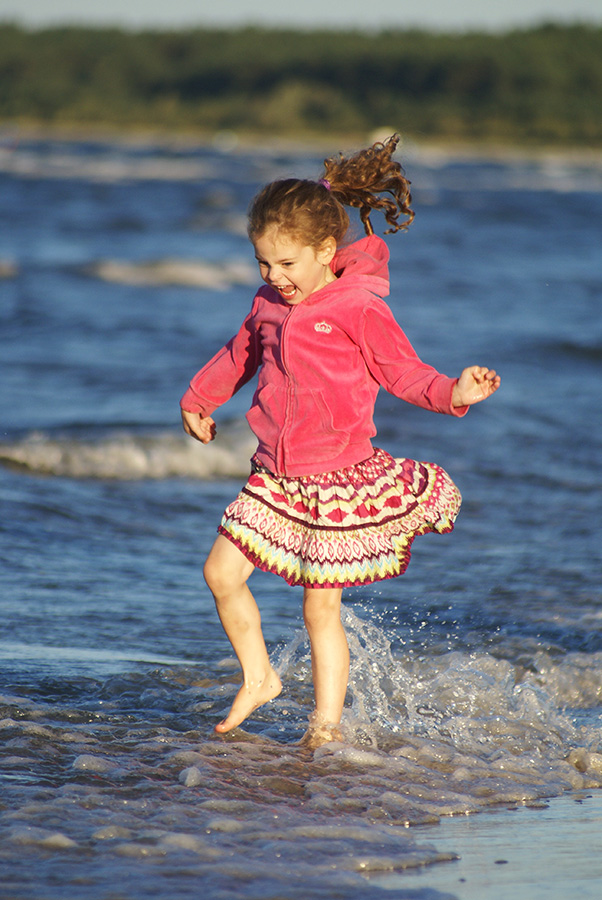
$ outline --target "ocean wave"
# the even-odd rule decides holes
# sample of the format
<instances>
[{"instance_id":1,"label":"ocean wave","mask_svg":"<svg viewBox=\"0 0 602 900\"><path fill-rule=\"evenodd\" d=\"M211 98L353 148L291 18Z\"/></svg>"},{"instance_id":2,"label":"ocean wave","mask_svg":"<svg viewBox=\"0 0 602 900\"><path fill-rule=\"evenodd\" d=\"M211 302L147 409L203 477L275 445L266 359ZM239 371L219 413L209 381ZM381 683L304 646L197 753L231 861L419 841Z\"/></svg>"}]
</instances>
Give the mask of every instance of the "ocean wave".
<instances>
[{"instance_id":1,"label":"ocean wave","mask_svg":"<svg viewBox=\"0 0 602 900\"><path fill-rule=\"evenodd\" d=\"M85 156L77 152L78 144L74 144L72 151L65 149L50 150L46 147L12 148L0 151L0 172L26 178L71 179L110 183L125 181L195 181L216 178L216 165L209 160L193 156L186 158L172 158L161 154L142 156L125 152L117 145L107 145L107 152L100 155Z\"/></svg>"},{"instance_id":2,"label":"ocean wave","mask_svg":"<svg viewBox=\"0 0 602 900\"><path fill-rule=\"evenodd\" d=\"M42 433L30 434L17 442L0 442L0 464L35 475L89 479L146 480L173 478L189 478L201 480L246 477L249 471L249 460L256 446L256 441L244 422L220 427L219 442L203 446L187 436L169 432L149 436L125 432L115 433L97 440L85 440L70 436L53 437Z\"/></svg>"},{"instance_id":3,"label":"ocean wave","mask_svg":"<svg viewBox=\"0 0 602 900\"><path fill-rule=\"evenodd\" d=\"M100 260L83 268L85 274L110 282L139 286L174 285L216 290L226 290L234 285L250 286L255 284L258 278L256 267L241 261L232 261L221 263L172 259L154 261L134 262L111 260Z\"/></svg>"},{"instance_id":4,"label":"ocean wave","mask_svg":"<svg viewBox=\"0 0 602 900\"><path fill-rule=\"evenodd\" d=\"M596 151L580 150L552 150L530 153L520 148L492 147L482 149L430 146L407 141L404 145L403 155L407 165L415 171L413 182L423 190L442 188L453 190L510 190L549 191L557 193L602 191L602 163ZM215 141L209 158L206 146L183 143L180 151L174 141L175 153L169 147L137 145L133 142L117 139L97 144L95 152L82 152L83 142L66 140L50 147L44 142L0 147L0 172L24 178L73 179L106 183L137 181L205 182L223 178L222 161L231 161L233 146ZM253 179L263 181L282 174L273 156L277 143L273 138L263 147L255 145L239 158ZM311 159L312 151L308 146L306 158ZM252 171L258 164L262 175ZM271 172L267 177L266 164Z\"/></svg>"},{"instance_id":5,"label":"ocean wave","mask_svg":"<svg viewBox=\"0 0 602 900\"><path fill-rule=\"evenodd\" d=\"M523 190L559 193L586 192L599 193L602 189L602 164L598 154L568 151L564 153L551 151L530 155L518 149L486 150L480 152L468 148L464 151L443 148L410 146L406 153L407 164L421 170L412 180L422 189L468 190L472 193L483 190L488 191Z\"/></svg>"}]
</instances>

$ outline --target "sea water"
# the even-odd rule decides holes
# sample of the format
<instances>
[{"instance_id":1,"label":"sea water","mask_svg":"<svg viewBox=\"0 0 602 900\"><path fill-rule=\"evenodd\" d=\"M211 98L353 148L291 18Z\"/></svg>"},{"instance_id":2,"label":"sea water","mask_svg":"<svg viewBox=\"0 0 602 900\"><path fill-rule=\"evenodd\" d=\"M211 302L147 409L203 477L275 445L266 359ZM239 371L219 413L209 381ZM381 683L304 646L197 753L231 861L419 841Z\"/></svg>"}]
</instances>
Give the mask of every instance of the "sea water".
<instances>
[{"instance_id":1,"label":"sea water","mask_svg":"<svg viewBox=\"0 0 602 900\"><path fill-rule=\"evenodd\" d=\"M3 380L0 395L0 873L5 897L50 900L208 897L217 900L398 897L420 900L566 897L567 877L587 898L599 896L602 765L602 609L599 522L602 473L600 446L602 164L594 158L462 158L408 148L405 162L418 216L407 234L390 237L393 311L423 358L450 375L475 362L497 368L503 389L460 421L423 412L383 393L377 407L378 443L394 455L431 460L447 468L465 497L453 534L419 538L406 576L345 593L343 616L353 657L342 740L312 752L298 745L313 705L309 653L300 613L300 591L262 572L252 576L270 652L285 685L282 695L224 738L212 733L237 692L238 670L200 573L223 509L245 481L254 443L244 420L252 385L217 413L218 440L204 448L180 432L178 401L192 375L234 332L248 310L258 278L245 234L245 208L260 185L278 176L319 177L321 156L288 148L146 142L35 140L7 131L0 146L0 361Z\"/></svg>"}]
</instances>

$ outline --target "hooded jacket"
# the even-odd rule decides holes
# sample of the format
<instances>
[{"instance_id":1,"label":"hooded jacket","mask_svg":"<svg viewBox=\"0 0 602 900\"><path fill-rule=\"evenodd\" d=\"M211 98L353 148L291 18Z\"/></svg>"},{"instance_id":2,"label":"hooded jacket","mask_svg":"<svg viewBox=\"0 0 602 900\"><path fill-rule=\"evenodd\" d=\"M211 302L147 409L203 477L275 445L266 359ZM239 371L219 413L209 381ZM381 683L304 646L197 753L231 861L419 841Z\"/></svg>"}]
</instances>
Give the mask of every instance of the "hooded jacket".
<instances>
[{"instance_id":1,"label":"hooded jacket","mask_svg":"<svg viewBox=\"0 0 602 900\"><path fill-rule=\"evenodd\" d=\"M371 439L376 433L373 418L375 401L380 386L405 401L433 411L461 416L468 408L452 408L452 390L457 380L447 377L421 361L383 299L389 294L388 249L382 238L372 235L338 251L331 265L337 278L296 305L290 305L268 285L261 287L238 333L195 375L181 401L182 409L208 417L259 371L258 384L247 419L258 440L257 460L274 474L290 476L311 475L346 467L366 459L373 454Z\"/></svg>"}]
</instances>

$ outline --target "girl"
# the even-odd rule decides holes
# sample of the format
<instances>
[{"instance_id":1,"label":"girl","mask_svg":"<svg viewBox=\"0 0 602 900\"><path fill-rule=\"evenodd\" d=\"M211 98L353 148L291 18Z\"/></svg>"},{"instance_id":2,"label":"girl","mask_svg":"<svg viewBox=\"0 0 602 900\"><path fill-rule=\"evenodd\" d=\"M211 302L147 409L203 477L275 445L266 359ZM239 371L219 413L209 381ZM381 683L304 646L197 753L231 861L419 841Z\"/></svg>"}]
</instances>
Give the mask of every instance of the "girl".
<instances>
[{"instance_id":1,"label":"girl","mask_svg":"<svg viewBox=\"0 0 602 900\"><path fill-rule=\"evenodd\" d=\"M250 312L237 333L195 376L181 402L184 431L205 444L215 438L213 412L259 371L258 385L247 419L259 442L248 483L226 510L203 571L222 624L242 667L243 681L227 717L215 727L220 734L237 727L254 709L279 695L282 683L270 662L262 634L259 610L246 583L255 567L278 574L290 584L303 586L303 614L310 640L315 707L307 737L312 746L336 736L344 705L349 669L348 647L340 616L342 588L397 576L407 568L413 537L430 531L451 532L461 499L458 490L440 466L395 458L372 446L374 405L379 386L404 400L433 411L459 416L498 389L501 380L492 369L475 365L465 369L457 380L446 377L420 360L382 298L389 294L387 246L372 230L370 211L382 210L392 233L407 227L413 219L409 182L393 156L399 138L395 136L353 156L327 159L320 181L288 179L267 185L251 203L248 231L265 285L257 292ZM343 243L350 224L345 206L358 208L367 236L353 244Z\"/></svg>"}]
</instances>

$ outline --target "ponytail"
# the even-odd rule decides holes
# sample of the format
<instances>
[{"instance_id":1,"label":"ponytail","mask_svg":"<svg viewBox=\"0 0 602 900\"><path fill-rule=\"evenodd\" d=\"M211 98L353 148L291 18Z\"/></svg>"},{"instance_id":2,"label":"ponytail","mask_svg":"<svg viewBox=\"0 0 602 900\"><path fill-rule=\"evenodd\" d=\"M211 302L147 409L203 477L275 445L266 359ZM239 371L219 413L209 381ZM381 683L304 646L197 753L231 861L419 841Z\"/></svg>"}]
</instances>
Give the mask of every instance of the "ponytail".
<instances>
[{"instance_id":1,"label":"ponytail","mask_svg":"<svg viewBox=\"0 0 602 900\"><path fill-rule=\"evenodd\" d=\"M378 143L349 157L342 155L324 160L324 175L317 181L286 179L270 183L256 196L249 210L248 234L252 242L273 226L315 249L321 247L327 238L333 237L337 244L341 243L349 227L349 217L345 207L357 208L366 233L370 235L375 233L369 216L374 209L382 212L389 226L385 233L394 233L409 226L415 216L411 206L410 182L406 179L400 164L392 159L399 140L399 135L394 135L383 143ZM405 221L398 221L403 214Z\"/></svg>"},{"instance_id":2,"label":"ponytail","mask_svg":"<svg viewBox=\"0 0 602 900\"><path fill-rule=\"evenodd\" d=\"M369 216L373 210L382 211L389 226L385 233L394 233L408 227L414 218L414 212L411 207L410 181L405 177L401 165L392 159L399 140L399 135L394 135L382 143L375 143L372 147L363 150L350 157L341 156L326 159L324 165L324 179L329 183L331 192L343 205L358 208L361 220L367 234L373 234L374 230ZM399 215L406 216L405 221L399 222Z\"/></svg>"}]
</instances>

